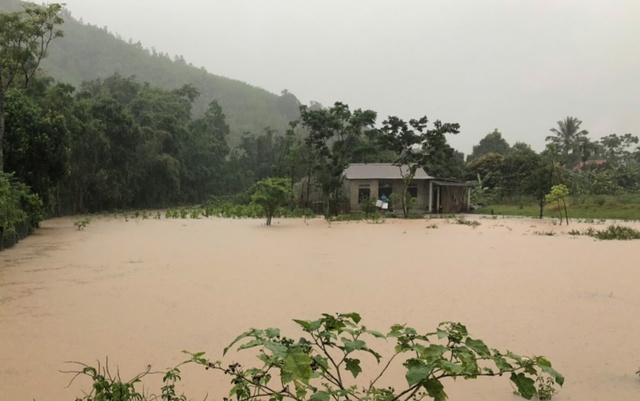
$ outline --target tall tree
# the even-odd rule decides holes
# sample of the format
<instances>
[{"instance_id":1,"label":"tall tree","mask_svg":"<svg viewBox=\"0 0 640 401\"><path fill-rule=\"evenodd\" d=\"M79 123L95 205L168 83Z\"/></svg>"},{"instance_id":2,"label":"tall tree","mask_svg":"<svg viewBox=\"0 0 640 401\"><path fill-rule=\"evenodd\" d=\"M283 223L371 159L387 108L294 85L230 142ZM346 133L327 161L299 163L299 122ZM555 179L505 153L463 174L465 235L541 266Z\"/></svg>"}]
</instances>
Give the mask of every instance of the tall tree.
<instances>
[{"instance_id":1,"label":"tall tree","mask_svg":"<svg viewBox=\"0 0 640 401\"><path fill-rule=\"evenodd\" d=\"M467 162L469 162L488 153L494 153L502 155L507 155L511 149L507 141L503 138L501 133L495 128L494 131L488 134L482 139L480 140L479 144L474 146L472 152L467 158Z\"/></svg>"},{"instance_id":2,"label":"tall tree","mask_svg":"<svg viewBox=\"0 0 640 401\"><path fill-rule=\"evenodd\" d=\"M433 128L427 130L425 134L425 140L422 145L423 155L423 160L421 164L429 174L435 177L453 179L461 179L464 172L464 158L463 154L457 151L448 144L446 134L458 134L460 126L458 123L443 123L437 119L433 124Z\"/></svg>"},{"instance_id":3,"label":"tall tree","mask_svg":"<svg viewBox=\"0 0 640 401\"><path fill-rule=\"evenodd\" d=\"M374 111L357 109L352 112L346 104L336 102L333 107L326 109L312 110L304 105L300 107L302 125L308 129L309 135L305 141L320 162L316 164L314 176L321 188L326 201L325 213L328 215L332 211L337 214L343 179L343 172L352 159L354 149L359 139L366 130L373 129L377 115Z\"/></svg>"},{"instance_id":4,"label":"tall tree","mask_svg":"<svg viewBox=\"0 0 640 401\"><path fill-rule=\"evenodd\" d=\"M582 121L574 117L569 116L562 120L557 122L558 127L549 129L554 135L546 136L546 141L550 142L560 153L563 166L568 167L572 167L582 159L581 147L584 147L584 144L587 140L588 130L581 130Z\"/></svg>"},{"instance_id":5,"label":"tall tree","mask_svg":"<svg viewBox=\"0 0 640 401\"><path fill-rule=\"evenodd\" d=\"M426 115L419 119L411 119L408 124L403 120L395 116L391 116L383 122L382 133L380 138L383 148L390 150L396 155L394 163L398 168L403 181L403 192L401 198L403 214L406 219L409 215L409 208L408 189L414 178L417 170L423 157L421 148L426 139L426 135L425 131L428 121Z\"/></svg>"},{"instance_id":6,"label":"tall tree","mask_svg":"<svg viewBox=\"0 0 640 401\"><path fill-rule=\"evenodd\" d=\"M0 172L4 171L4 163L5 105L5 93L10 87L20 85L27 88L39 66L41 60L46 57L49 44L54 38L62 36L62 31L56 28L64 22L59 15L63 5L54 3L46 6L26 5L23 11L10 13L0 13L0 65Z\"/></svg>"}]
</instances>

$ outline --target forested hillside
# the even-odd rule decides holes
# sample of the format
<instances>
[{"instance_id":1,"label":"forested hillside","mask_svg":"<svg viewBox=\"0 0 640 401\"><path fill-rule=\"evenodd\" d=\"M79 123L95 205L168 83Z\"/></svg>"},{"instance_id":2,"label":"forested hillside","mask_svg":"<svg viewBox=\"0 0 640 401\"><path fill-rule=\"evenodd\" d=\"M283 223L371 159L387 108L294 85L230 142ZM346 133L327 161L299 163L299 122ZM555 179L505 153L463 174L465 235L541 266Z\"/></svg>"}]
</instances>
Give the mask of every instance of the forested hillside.
<instances>
[{"instance_id":1,"label":"forested hillside","mask_svg":"<svg viewBox=\"0 0 640 401\"><path fill-rule=\"evenodd\" d=\"M289 121L297 118L299 103L294 95L285 91L279 96L265 90L236 80L214 75L201 68L197 68L187 62L181 57L171 58L167 55L143 48L139 43L128 43L112 34L105 28L100 28L82 23L72 17L66 10L60 14L65 21L63 28L65 39L52 42L48 56L41 64L43 72L61 82L79 86L82 82L110 76L116 73L124 77L135 75L138 81L147 82L154 86L166 89L178 88L188 84L197 88L201 95L194 102L193 111L195 115L201 115L212 100L216 100L223 109L230 127L230 134L228 140L232 145L238 143L242 134L246 132L258 133L268 126L283 134ZM21 9L17 0L0 0L0 10L13 11Z\"/></svg>"}]
</instances>

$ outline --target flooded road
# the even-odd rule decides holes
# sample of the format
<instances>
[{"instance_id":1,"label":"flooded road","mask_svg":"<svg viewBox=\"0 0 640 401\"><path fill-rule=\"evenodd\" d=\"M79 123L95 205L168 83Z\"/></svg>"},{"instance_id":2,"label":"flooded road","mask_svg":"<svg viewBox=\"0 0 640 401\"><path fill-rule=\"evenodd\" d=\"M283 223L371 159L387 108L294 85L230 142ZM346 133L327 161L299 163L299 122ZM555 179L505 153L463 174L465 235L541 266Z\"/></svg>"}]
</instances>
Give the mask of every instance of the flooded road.
<instances>
[{"instance_id":1,"label":"flooded road","mask_svg":"<svg viewBox=\"0 0 640 401\"><path fill-rule=\"evenodd\" d=\"M222 359L222 349L239 333L249 328L281 327L290 337L299 337L291 318L312 319L323 313L359 311L367 327L385 332L393 323L404 323L429 332L441 321L462 321L475 337L483 339L490 347L533 355L546 355L566 377L565 387L553 400L638 400L640 380L634 373L640 366L640 241L595 241L589 237L541 236L534 232L561 231L567 228L527 219L481 220L478 228L444 222L386 220L385 224L351 223L327 223L323 220L277 220L271 228L256 220L130 220L95 217L84 231L76 231L71 218L49 220L32 236L0 254L0 400L73 400L91 385L81 377L67 388L71 375L59 372L73 367L64 361L94 362L108 357L111 367L120 366L121 377L130 377L150 364L158 371L184 360L181 350L204 351L213 359ZM507 377L445 383L450 400L515 400ZM226 379L190 366L184 370L182 388L193 400L219 400L229 390ZM388 379L402 385L404 372L398 368ZM584 229L591 224L571 224L570 229ZM238 359L233 352L225 361Z\"/></svg>"}]
</instances>

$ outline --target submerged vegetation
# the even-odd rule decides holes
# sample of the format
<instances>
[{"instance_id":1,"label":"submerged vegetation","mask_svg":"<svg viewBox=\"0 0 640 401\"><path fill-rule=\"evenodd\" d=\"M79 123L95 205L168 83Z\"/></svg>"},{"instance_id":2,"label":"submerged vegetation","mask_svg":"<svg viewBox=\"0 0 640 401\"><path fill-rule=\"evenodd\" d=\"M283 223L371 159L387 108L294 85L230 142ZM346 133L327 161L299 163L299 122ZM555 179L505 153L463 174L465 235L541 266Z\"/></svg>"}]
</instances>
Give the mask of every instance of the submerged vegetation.
<instances>
[{"instance_id":1,"label":"submerged vegetation","mask_svg":"<svg viewBox=\"0 0 640 401\"><path fill-rule=\"evenodd\" d=\"M182 379L180 368L188 364L199 365L210 371L228 376L230 380L229 400L248 401L257 399L303 401L401 401L429 399L443 401L448 398L444 385L451 379L507 376L519 395L526 399L549 400L564 383L564 377L553 368L550 361L541 356L527 357L509 351L503 352L487 346L483 340L471 337L463 324L454 322L442 322L433 332L423 333L405 325L393 325L386 334L364 327L358 313L323 315L318 320L293 320L302 330L303 336L296 340L281 333L279 328L253 329L241 334L224 350L225 354L238 343L238 351L252 349L259 362L254 366L208 360L203 352L182 351L190 357L185 362L163 373L163 382L158 395L144 393L142 380L152 372L150 368L126 381L110 372L108 363L95 367L75 362L80 370L66 372L74 375L73 380L81 376L89 378L92 385L91 390L78 400L91 401L116 400L120 401L143 400L183 401L188 397L176 394L176 383ZM392 388L378 383L392 370L398 368L406 370L405 383L397 383ZM384 340L395 341L394 353L386 358L374 348ZM362 357L374 359L379 364L370 371L361 362ZM358 377L365 377L366 386L356 385Z\"/></svg>"}]
</instances>

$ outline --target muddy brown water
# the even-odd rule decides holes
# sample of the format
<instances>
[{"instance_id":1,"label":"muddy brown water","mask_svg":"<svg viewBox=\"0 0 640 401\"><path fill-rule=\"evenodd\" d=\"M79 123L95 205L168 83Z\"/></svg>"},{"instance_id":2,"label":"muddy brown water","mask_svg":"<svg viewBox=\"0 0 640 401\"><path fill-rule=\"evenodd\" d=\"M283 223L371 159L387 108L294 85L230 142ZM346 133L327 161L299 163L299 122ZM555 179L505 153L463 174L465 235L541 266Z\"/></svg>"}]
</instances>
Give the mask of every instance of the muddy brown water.
<instances>
[{"instance_id":1,"label":"muddy brown water","mask_svg":"<svg viewBox=\"0 0 640 401\"><path fill-rule=\"evenodd\" d=\"M536 231L566 232L567 228L529 219L481 220L477 228L437 220L438 229L425 227L433 222L388 220L385 224L327 223L322 220L277 220L271 228L256 220L128 220L96 217L84 231L76 231L70 218L46 220L36 234L0 254L0 400L73 400L91 385L81 377L67 388L71 375L59 372L73 368L64 361L93 362L107 358L114 371L117 366L126 378L150 365L159 370L183 361L181 350L206 351L212 359L222 359L222 350L237 334L249 328L281 327L291 338L299 335L291 318L313 319L324 313L360 311L367 327L385 332L393 323L406 323L428 332L443 320L463 321L472 333L492 347L532 355L546 355L566 377L566 385L554 400L640 400L640 379L634 373L640 366L640 241L598 241L585 237L535 235ZM445 383L450 400L517 400L506 377ZM181 387L192 399L221 399L229 389L225 378L187 366ZM404 382L402 369L392 370L385 383L399 387ZM250 360L250 355L230 353L223 361ZM605 227L587 223L573 224L568 228Z\"/></svg>"}]
</instances>

